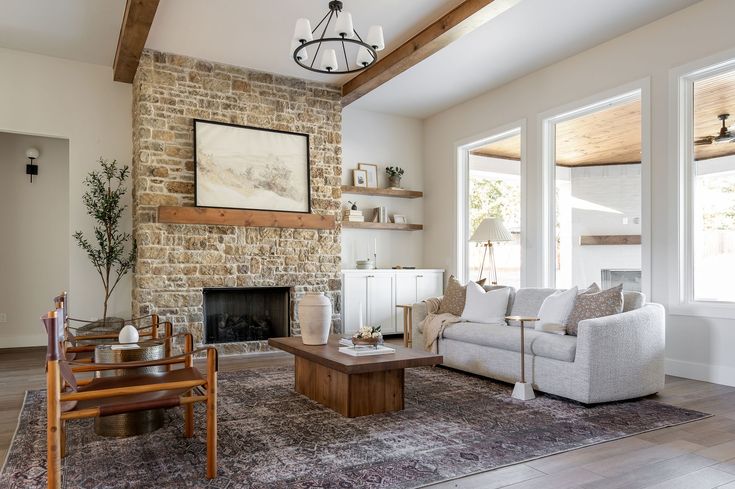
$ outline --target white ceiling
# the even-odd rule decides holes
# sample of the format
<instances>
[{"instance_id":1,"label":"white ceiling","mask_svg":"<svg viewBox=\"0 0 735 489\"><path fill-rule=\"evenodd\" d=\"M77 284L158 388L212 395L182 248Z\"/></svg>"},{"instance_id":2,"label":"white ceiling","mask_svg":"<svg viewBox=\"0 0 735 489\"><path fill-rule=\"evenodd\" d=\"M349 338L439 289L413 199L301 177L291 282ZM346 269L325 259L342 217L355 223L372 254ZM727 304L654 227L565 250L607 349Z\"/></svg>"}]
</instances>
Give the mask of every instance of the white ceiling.
<instances>
[{"instance_id":1,"label":"white ceiling","mask_svg":"<svg viewBox=\"0 0 735 489\"><path fill-rule=\"evenodd\" d=\"M310 72L296 65L290 52L290 45L296 20L301 17L310 19L313 29L328 11L328 0L161 0L146 44L148 48L286 75L326 82L341 84L355 75L322 75ZM375 24L383 26L386 44L384 54L395 48L464 0L344 0L344 11L352 13L355 29L364 38L369 27Z\"/></svg>"},{"instance_id":2,"label":"white ceiling","mask_svg":"<svg viewBox=\"0 0 735 489\"><path fill-rule=\"evenodd\" d=\"M430 116L506 83L585 50L693 4L700 0L523 0L516 6L355 102L350 107L422 118Z\"/></svg>"},{"instance_id":3,"label":"white ceiling","mask_svg":"<svg viewBox=\"0 0 735 489\"><path fill-rule=\"evenodd\" d=\"M693 0L522 0L518 5L352 104L356 108L424 118L548 65L592 47L697 2ZM341 84L349 78L313 74L295 65L289 54L293 25L298 17L310 18L313 26L327 11L328 0L161 0L146 47L277 73ZM0 0L0 47L14 49L111 66L126 0ZM345 0L345 10L351 12L358 32L365 33L371 24L383 24L387 47L383 55L459 4L462 0Z\"/></svg>"},{"instance_id":4,"label":"white ceiling","mask_svg":"<svg viewBox=\"0 0 735 489\"><path fill-rule=\"evenodd\" d=\"M112 66L125 7L126 0L0 0L0 47L30 52L102 65Z\"/></svg>"}]
</instances>

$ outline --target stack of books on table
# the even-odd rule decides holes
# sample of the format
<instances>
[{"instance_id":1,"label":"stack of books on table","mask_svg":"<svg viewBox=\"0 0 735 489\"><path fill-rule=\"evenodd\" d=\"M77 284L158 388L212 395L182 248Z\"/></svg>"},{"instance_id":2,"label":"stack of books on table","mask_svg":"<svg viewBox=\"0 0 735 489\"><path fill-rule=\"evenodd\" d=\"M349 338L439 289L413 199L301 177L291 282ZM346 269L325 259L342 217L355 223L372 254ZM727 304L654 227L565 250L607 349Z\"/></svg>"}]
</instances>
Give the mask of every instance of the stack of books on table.
<instances>
[{"instance_id":1,"label":"stack of books on table","mask_svg":"<svg viewBox=\"0 0 735 489\"><path fill-rule=\"evenodd\" d=\"M353 345L350 337L342 337L339 342L339 351L342 353L353 356L362 356L377 355L395 353L395 349L393 348L382 345L374 346L365 346L361 345L359 346Z\"/></svg>"},{"instance_id":2,"label":"stack of books on table","mask_svg":"<svg viewBox=\"0 0 735 489\"><path fill-rule=\"evenodd\" d=\"M361 211L357 210L346 209L344 212L344 220L354 222L364 222L364 216Z\"/></svg>"}]
</instances>

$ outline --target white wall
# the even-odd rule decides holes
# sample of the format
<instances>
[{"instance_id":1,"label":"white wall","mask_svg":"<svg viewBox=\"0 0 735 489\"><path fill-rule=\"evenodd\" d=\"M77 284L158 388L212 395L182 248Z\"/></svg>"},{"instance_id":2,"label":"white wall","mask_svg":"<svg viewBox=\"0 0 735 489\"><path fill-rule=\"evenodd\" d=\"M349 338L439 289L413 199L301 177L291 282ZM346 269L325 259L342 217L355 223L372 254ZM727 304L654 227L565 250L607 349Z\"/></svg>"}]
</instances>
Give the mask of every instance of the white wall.
<instances>
[{"instance_id":1,"label":"white wall","mask_svg":"<svg viewBox=\"0 0 735 489\"><path fill-rule=\"evenodd\" d=\"M53 237L61 242L52 252L64 251L60 259L67 261L69 269L69 281L50 284L50 288L59 292L68 286L71 312L74 316L91 318L101 316L102 295L99 278L86 257L72 242L71 233L76 230L91 231L91 222L80 199L84 189L82 181L89 171L98 167L97 161L100 156L130 165L132 157L132 90L131 85L113 82L111 68L0 48L0 131L64 138L69 140L69 208L68 231L66 235ZM116 315L129 316L131 303L130 280L129 276L119 284L110 304L111 312ZM123 228L131 229L130 211L125 213ZM49 294L45 303L49 308L53 296ZM26 291L33 294L47 294L34 291ZM33 311L37 317L44 311Z\"/></svg>"},{"instance_id":2,"label":"white wall","mask_svg":"<svg viewBox=\"0 0 735 489\"><path fill-rule=\"evenodd\" d=\"M425 212L434 223L424 231L425 265L455 271L455 207L446 203L455 200L455 144L519 120L527 119L527 215L529 252L526 261L530 285L537 285L540 281L542 262L541 167L539 114L648 77L651 84L652 182L651 186L652 278L653 300L668 305L670 288L676 283L675 271L670 269L676 236L671 219L677 196L669 192L676 177L676 156L671 150L669 123L672 116L669 77L673 68L735 47L732 35L732 20L735 16L735 3L730 0L707 0L606 43L543 69L430 118L425 123ZM670 315L667 324L667 352L669 371L696 378L711 379L735 385L735 356L731 353L735 340L735 320Z\"/></svg>"},{"instance_id":3,"label":"white wall","mask_svg":"<svg viewBox=\"0 0 735 489\"><path fill-rule=\"evenodd\" d=\"M384 172L385 166L399 166L405 170L401 185L406 189L423 190L423 159L422 120L354 109L348 106L343 110L342 135L343 184L352 186L353 170L361 163L378 164L379 187L387 187L387 179ZM378 257L378 267L386 268L396 265L423 267L423 231L400 231L352 229L342 228L342 268L355 268L355 260L372 257L374 244L377 239ZM342 194L343 207L348 206L347 201L357 201L359 209L365 211L367 221L371 216L370 209L384 205L389 216L400 214L407 216L408 223L425 224L422 199L406 199Z\"/></svg>"},{"instance_id":4,"label":"white wall","mask_svg":"<svg viewBox=\"0 0 735 489\"><path fill-rule=\"evenodd\" d=\"M51 248L48 243L55 237L66 237L69 233L69 197L68 193L69 145L67 140L0 133L0 251L0 315L4 315L5 321L0 320L0 348L31 346L45 344L46 338L38 317L51 307L48 300L68 285L68 241L63 239ZM24 154L30 146L40 150L40 156L36 161L39 167L39 175L33 177L33 184L24 170L29 161Z\"/></svg>"}]
</instances>

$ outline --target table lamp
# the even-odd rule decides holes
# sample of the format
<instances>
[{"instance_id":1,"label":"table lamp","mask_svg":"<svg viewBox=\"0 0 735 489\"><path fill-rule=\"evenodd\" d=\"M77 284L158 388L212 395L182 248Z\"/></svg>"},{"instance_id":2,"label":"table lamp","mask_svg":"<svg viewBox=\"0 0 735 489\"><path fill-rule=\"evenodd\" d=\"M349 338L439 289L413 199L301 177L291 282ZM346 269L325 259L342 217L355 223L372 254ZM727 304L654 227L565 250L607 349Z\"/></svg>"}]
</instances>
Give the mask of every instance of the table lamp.
<instances>
[{"instance_id":1,"label":"table lamp","mask_svg":"<svg viewBox=\"0 0 735 489\"><path fill-rule=\"evenodd\" d=\"M469 241L474 242L482 243L485 248L480 273L479 280L481 280L483 273L485 261L489 248L492 284L497 286L497 273L493 247L493 242L499 242L512 241L513 237L504 225L501 218L491 217L483 220L476 229Z\"/></svg>"}]
</instances>

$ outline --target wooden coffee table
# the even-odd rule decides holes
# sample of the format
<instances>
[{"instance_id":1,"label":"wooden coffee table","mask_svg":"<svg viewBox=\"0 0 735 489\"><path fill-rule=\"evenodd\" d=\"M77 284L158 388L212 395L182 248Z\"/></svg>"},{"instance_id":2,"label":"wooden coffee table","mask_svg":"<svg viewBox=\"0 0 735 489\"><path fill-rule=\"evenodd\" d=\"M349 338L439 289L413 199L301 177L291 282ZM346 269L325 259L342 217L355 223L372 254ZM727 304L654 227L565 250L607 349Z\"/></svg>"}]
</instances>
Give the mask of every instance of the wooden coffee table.
<instances>
[{"instance_id":1,"label":"wooden coffee table","mask_svg":"<svg viewBox=\"0 0 735 489\"><path fill-rule=\"evenodd\" d=\"M404 406L404 372L406 368L437 365L443 362L443 356L405 348L393 344L387 345L396 349L395 353L362 357L354 357L338 352L340 336L332 335L327 345L315 346L304 345L300 337L270 338L267 343L271 346L295 355L295 390L300 393L346 417L355 417L402 410Z\"/></svg>"}]
</instances>

